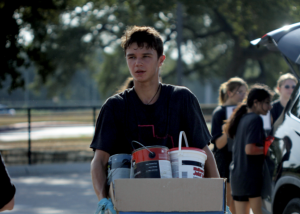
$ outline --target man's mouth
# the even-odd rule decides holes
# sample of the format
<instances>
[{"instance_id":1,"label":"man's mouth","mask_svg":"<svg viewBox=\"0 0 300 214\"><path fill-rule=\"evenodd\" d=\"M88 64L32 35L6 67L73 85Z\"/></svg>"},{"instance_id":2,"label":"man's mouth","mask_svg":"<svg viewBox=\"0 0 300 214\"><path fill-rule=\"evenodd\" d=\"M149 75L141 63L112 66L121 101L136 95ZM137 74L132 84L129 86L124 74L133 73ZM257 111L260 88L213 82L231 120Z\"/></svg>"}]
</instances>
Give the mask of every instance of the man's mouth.
<instances>
[{"instance_id":1,"label":"man's mouth","mask_svg":"<svg viewBox=\"0 0 300 214\"><path fill-rule=\"evenodd\" d=\"M134 73L145 73L147 71L139 70Z\"/></svg>"}]
</instances>

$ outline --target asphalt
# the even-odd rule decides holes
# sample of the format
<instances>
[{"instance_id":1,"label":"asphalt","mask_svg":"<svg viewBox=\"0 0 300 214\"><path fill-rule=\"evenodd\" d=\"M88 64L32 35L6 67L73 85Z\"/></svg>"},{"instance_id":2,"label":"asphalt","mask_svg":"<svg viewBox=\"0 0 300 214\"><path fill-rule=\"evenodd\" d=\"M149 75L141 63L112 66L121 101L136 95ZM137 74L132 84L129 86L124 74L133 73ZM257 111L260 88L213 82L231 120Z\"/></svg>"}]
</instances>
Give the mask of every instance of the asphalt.
<instances>
[{"instance_id":1,"label":"asphalt","mask_svg":"<svg viewBox=\"0 0 300 214\"><path fill-rule=\"evenodd\" d=\"M90 163L67 163L65 164L53 164L12 166L8 166L7 169L16 187L15 206L12 211L6 211L2 213L35 214L86 214L95 212L98 200L94 192L90 174Z\"/></svg>"}]
</instances>

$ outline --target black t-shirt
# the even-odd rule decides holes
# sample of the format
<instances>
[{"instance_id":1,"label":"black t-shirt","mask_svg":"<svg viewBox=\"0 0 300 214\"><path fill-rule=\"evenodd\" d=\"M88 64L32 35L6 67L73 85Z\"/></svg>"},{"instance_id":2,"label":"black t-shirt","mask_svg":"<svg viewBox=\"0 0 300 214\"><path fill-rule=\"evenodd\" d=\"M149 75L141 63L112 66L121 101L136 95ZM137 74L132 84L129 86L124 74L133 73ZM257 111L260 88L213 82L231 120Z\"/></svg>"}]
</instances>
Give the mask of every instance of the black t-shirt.
<instances>
[{"instance_id":1,"label":"black t-shirt","mask_svg":"<svg viewBox=\"0 0 300 214\"><path fill-rule=\"evenodd\" d=\"M239 123L234 141L233 152L233 162L231 166L231 172L230 176L231 181L232 195L237 196L260 196L261 192L263 178L262 172L264 159L264 155L246 155L245 150L246 145L254 143L257 145L255 146L263 147L264 143L265 137L262 118L258 115L254 113L246 113L242 118Z\"/></svg>"},{"instance_id":2,"label":"black t-shirt","mask_svg":"<svg viewBox=\"0 0 300 214\"><path fill-rule=\"evenodd\" d=\"M273 119L273 124L275 123L278 118L281 114L284 108L281 104L280 101L280 100L274 100L276 101L272 102L272 109L270 111L271 114Z\"/></svg>"},{"instance_id":3,"label":"black t-shirt","mask_svg":"<svg viewBox=\"0 0 300 214\"><path fill-rule=\"evenodd\" d=\"M178 146L179 135L180 131L185 131L190 148L191 147L204 148L209 142L211 137L206 125L200 106L196 97L191 91L184 87L175 86L162 84L161 91L158 100L152 105L146 105L141 102L134 89L128 89L121 93L113 96L108 99L103 106L98 117L94 137L90 147L108 152L110 155L122 153L126 153L130 154L132 150L131 142L134 140L139 142L146 146L157 145L162 145L171 148Z\"/></svg>"},{"instance_id":4,"label":"black t-shirt","mask_svg":"<svg viewBox=\"0 0 300 214\"><path fill-rule=\"evenodd\" d=\"M4 207L7 203L9 203L14 196L16 191L14 186L11 182L10 178L6 170L1 154L0 155L0 160L1 158L0 165L0 209Z\"/></svg>"},{"instance_id":5,"label":"black t-shirt","mask_svg":"<svg viewBox=\"0 0 300 214\"><path fill-rule=\"evenodd\" d=\"M219 172L221 177L226 178L227 178L229 182L229 166L232 160L232 146L233 140L229 138L227 139L227 143L223 148L219 149L216 147L215 143L216 139L217 139L222 136L222 127L225 122L227 118L226 113L226 106L219 106L213 111L211 131L212 137L212 138L211 142L215 145L213 151L216 161Z\"/></svg>"}]
</instances>

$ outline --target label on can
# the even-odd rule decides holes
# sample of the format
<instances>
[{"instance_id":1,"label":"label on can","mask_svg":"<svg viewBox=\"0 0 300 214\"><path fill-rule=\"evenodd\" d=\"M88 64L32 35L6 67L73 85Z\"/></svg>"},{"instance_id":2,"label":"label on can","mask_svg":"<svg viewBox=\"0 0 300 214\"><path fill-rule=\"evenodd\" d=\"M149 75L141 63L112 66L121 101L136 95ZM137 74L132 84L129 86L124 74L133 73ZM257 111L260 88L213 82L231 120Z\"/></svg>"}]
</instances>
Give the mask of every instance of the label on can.
<instances>
[{"instance_id":1,"label":"label on can","mask_svg":"<svg viewBox=\"0 0 300 214\"><path fill-rule=\"evenodd\" d=\"M179 178L179 170L178 159L173 159L171 162L172 170L172 174L173 178Z\"/></svg>"},{"instance_id":2,"label":"label on can","mask_svg":"<svg viewBox=\"0 0 300 214\"><path fill-rule=\"evenodd\" d=\"M170 161L164 160L156 160L154 161L148 161L137 163L134 164L134 178L172 178L171 167Z\"/></svg>"},{"instance_id":3,"label":"label on can","mask_svg":"<svg viewBox=\"0 0 300 214\"><path fill-rule=\"evenodd\" d=\"M107 180L107 185L110 185L111 182L114 182L115 179L128 178L130 178L130 169L126 168L119 168L115 169L109 170Z\"/></svg>"},{"instance_id":4,"label":"label on can","mask_svg":"<svg viewBox=\"0 0 300 214\"><path fill-rule=\"evenodd\" d=\"M159 160L160 174L162 179L163 178L172 178L172 172L171 165L170 161L166 160Z\"/></svg>"},{"instance_id":5,"label":"label on can","mask_svg":"<svg viewBox=\"0 0 300 214\"><path fill-rule=\"evenodd\" d=\"M172 172L173 178L203 178L204 176L204 167L203 163L196 161L186 160L182 160L180 166L178 160L179 159L172 159L171 166L172 164ZM181 175L182 176L179 176L179 169L180 167Z\"/></svg>"}]
</instances>

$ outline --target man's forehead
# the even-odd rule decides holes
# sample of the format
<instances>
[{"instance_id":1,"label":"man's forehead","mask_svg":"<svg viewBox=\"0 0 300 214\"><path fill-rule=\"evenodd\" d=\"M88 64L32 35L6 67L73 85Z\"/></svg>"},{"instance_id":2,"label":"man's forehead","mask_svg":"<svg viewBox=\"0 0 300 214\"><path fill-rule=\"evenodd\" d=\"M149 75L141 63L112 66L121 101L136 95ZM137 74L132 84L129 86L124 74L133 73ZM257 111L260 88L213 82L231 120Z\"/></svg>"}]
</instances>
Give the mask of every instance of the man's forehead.
<instances>
[{"instance_id":1,"label":"man's forehead","mask_svg":"<svg viewBox=\"0 0 300 214\"><path fill-rule=\"evenodd\" d=\"M136 43L132 43L131 46L130 44L126 50L127 53L130 52L140 51L143 52L153 53L155 50L147 45L147 43L145 43L142 45L138 46L138 44Z\"/></svg>"}]
</instances>

